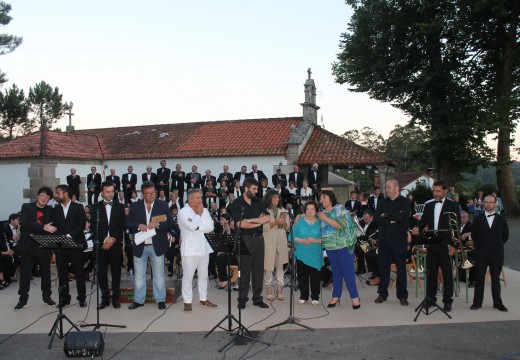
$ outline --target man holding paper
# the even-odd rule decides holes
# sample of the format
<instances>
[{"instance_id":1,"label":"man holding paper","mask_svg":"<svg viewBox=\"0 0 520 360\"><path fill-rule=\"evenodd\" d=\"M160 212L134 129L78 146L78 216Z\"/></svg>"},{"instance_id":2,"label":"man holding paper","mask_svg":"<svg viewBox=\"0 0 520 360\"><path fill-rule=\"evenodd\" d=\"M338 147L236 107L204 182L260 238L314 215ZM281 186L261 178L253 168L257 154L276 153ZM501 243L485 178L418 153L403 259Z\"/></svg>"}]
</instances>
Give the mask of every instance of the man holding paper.
<instances>
[{"instance_id":1,"label":"man holding paper","mask_svg":"<svg viewBox=\"0 0 520 360\"><path fill-rule=\"evenodd\" d=\"M111 269L112 283L112 306L117 309L121 307L119 300L120 289L122 250L125 214L124 205L118 202L114 202L115 188L112 182L105 181L101 185L101 192L102 200L93 205L93 209L91 213L91 229L99 241L99 270L98 277L101 293L101 303L97 305L100 310L110 305L110 297L108 285L108 270L109 264Z\"/></svg>"},{"instance_id":2,"label":"man holding paper","mask_svg":"<svg viewBox=\"0 0 520 360\"><path fill-rule=\"evenodd\" d=\"M166 202L162 201L156 201L156 192L154 183L147 181L141 185L141 192L143 196L143 200L139 200L131 205L130 211L125 221L126 226L130 232L135 234L133 249L134 271L134 301L129 307L130 311L144 305L146 293L146 270L148 258L150 259L153 275L153 288L154 298L160 310L165 309L166 292L164 271L165 269L164 256L168 249L169 242L167 236L168 231L174 227L174 222Z\"/></svg>"}]
</instances>

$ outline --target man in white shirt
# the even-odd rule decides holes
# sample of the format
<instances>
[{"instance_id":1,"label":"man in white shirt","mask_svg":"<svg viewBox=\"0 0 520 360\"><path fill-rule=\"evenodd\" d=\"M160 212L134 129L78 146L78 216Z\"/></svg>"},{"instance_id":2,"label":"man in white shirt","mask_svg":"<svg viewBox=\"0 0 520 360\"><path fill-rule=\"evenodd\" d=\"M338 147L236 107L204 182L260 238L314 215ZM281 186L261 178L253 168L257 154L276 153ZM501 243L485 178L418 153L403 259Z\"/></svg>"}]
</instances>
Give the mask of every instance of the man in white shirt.
<instances>
[{"instance_id":1,"label":"man in white shirt","mask_svg":"<svg viewBox=\"0 0 520 360\"><path fill-rule=\"evenodd\" d=\"M218 305L211 303L207 298L209 254L213 252L204 235L214 230L214 223L207 209L203 208L202 193L200 189L190 189L187 193L187 205L180 210L178 214L178 220L181 236L181 254L183 266L182 292L184 303L184 311L188 312L192 312L192 281L196 270L198 274L198 287L200 306L207 308L216 308Z\"/></svg>"}]
</instances>

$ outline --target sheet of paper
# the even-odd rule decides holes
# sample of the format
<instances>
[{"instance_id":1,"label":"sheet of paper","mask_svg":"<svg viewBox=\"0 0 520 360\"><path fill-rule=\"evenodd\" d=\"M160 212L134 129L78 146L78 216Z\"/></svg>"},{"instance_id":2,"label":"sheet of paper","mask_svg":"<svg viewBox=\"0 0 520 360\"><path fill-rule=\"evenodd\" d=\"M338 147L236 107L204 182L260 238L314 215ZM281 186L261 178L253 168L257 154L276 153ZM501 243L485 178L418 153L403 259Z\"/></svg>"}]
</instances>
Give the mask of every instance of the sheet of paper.
<instances>
[{"instance_id":1,"label":"sheet of paper","mask_svg":"<svg viewBox=\"0 0 520 360\"><path fill-rule=\"evenodd\" d=\"M138 245L145 242L150 243L152 242L152 237L156 235L156 233L155 229L151 229L153 230L143 231L141 231L135 234L134 237L134 241L136 245Z\"/></svg>"}]
</instances>

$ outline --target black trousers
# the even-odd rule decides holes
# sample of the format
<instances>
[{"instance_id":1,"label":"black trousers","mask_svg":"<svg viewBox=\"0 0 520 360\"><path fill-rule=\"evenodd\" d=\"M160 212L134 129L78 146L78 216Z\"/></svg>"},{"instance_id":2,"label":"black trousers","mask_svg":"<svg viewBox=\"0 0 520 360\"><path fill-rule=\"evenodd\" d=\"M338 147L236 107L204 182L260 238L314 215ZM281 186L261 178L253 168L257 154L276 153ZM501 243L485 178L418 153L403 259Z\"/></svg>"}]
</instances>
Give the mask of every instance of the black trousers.
<instances>
[{"instance_id":1,"label":"black trousers","mask_svg":"<svg viewBox=\"0 0 520 360\"><path fill-rule=\"evenodd\" d=\"M0 272L3 273L4 280L8 280L13 277L15 272L16 266L14 262L14 259L12 255L0 254Z\"/></svg>"},{"instance_id":2,"label":"black trousers","mask_svg":"<svg viewBox=\"0 0 520 360\"><path fill-rule=\"evenodd\" d=\"M365 254L363 250L361 248L359 244L360 243L356 243L354 251L356 257L357 267L357 272L366 272L365 259Z\"/></svg>"},{"instance_id":3,"label":"black trousers","mask_svg":"<svg viewBox=\"0 0 520 360\"><path fill-rule=\"evenodd\" d=\"M379 252L378 261L378 265L380 277L378 292L380 295L386 298L388 297L388 288L390 280L390 271L392 262L396 264L397 272L397 283L396 287L398 299L408 299L406 266L407 246L407 241L406 237L402 239L379 239L378 252Z\"/></svg>"},{"instance_id":4,"label":"black trousers","mask_svg":"<svg viewBox=\"0 0 520 360\"><path fill-rule=\"evenodd\" d=\"M52 293L51 288L50 264L52 252L51 250L43 249L37 246L31 244L31 245L27 252L20 254L20 272L19 289L18 293L20 302L27 303L29 296L30 284L32 275L33 265L35 261L39 261L40 265L41 285L42 296L43 300L50 299Z\"/></svg>"},{"instance_id":5,"label":"black trousers","mask_svg":"<svg viewBox=\"0 0 520 360\"><path fill-rule=\"evenodd\" d=\"M116 244L107 250L103 250L100 243L99 254L99 268L98 279L101 292L101 298L102 302L108 302L110 296L108 282L108 268L110 267L112 281L112 299L119 300L120 292L121 270L122 252L122 248L121 244Z\"/></svg>"},{"instance_id":6,"label":"black trousers","mask_svg":"<svg viewBox=\"0 0 520 360\"><path fill-rule=\"evenodd\" d=\"M70 301L68 274L69 268L68 264L70 263L76 278L77 294L78 292L77 301L84 301L86 298L86 292L85 277L83 265L83 251L74 249L63 249L60 254L59 275L59 285L62 290L61 297L64 301Z\"/></svg>"},{"instance_id":7,"label":"black trousers","mask_svg":"<svg viewBox=\"0 0 520 360\"><path fill-rule=\"evenodd\" d=\"M300 260L296 260L297 264L297 268L298 282L300 293L300 300L308 300L309 296L309 283L310 285L310 296L312 300L319 300L320 290L320 285L321 271L312 267L307 265Z\"/></svg>"},{"instance_id":8,"label":"black trousers","mask_svg":"<svg viewBox=\"0 0 520 360\"><path fill-rule=\"evenodd\" d=\"M473 304L481 306L483 301L484 296L485 278L488 266L490 272L492 297L494 306L498 306L503 305L501 297L500 272L501 274L504 258L504 254L482 251L476 255L475 272L475 287Z\"/></svg>"},{"instance_id":9,"label":"black trousers","mask_svg":"<svg viewBox=\"0 0 520 360\"><path fill-rule=\"evenodd\" d=\"M92 205L98 201L98 199L100 192L96 190L97 191L91 192L89 189L87 192L87 199L88 205Z\"/></svg>"},{"instance_id":10,"label":"black trousers","mask_svg":"<svg viewBox=\"0 0 520 360\"><path fill-rule=\"evenodd\" d=\"M228 280L228 278L226 268L228 265L228 258L227 254L223 253L216 256L216 260L215 260L217 268L218 277L220 282L223 282ZM230 264L233 265L237 265L237 261L236 256L232 255L230 257Z\"/></svg>"},{"instance_id":11,"label":"black trousers","mask_svg":"<svg viewBox=\"0 0 520 360\"><path fill-rule=\"evenodd\" d=\"M448 251L448 241L444 241L439 244L433 244L428 247L427 254L427 296L431 299L436 300L437 289L438 271L439 267L442 270L444 287L443 296L443 304L452 304L453 300L453 277L451 261Z\"/></svg>"},{"instance_id":12,"label":"black trousers","mask_svg":"<svg viewBox=\"0 0 520 360\"><path fill-rule=\"evenodd\" d=\"M257 303L263 301L262 293L263 287L264 257L264 240L262 235L253 237L252 236L242 235L243 241L247 247L251 255L242 255L240 258L240 273L241 275L239 285L239 302L246 303L249 299L248 295L251 281L252 284L253 295L252 297L253 303Z\"/></svg>"},{"instance_id":13,"label":"black trousers","mask_svg":"<svg viewBox=\"0 0 520 360\"><path fill-rule=\"evenodd\" d=\"M375 273L376 276L379 276L378 265L378 254L376 253L376 249L369 249L365 255L368 271L371 272Z\"/></svg>"}]
</instances>

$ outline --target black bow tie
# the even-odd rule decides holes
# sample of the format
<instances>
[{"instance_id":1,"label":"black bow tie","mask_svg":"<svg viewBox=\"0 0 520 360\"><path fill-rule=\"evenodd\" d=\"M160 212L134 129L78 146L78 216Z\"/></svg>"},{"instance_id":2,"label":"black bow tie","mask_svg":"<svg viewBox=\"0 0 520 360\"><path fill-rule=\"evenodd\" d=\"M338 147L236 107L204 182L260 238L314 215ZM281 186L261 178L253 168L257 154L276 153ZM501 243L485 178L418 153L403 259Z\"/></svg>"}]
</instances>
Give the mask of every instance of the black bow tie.
<instances>
[{"instance_id":1,"label":"black bow tie","mask_svg":"<svg viewBox=\"0 0 520 360\"><path fill-rule=\"evenodd\" d=\"M443 201L441 200L436 200L435 203L441 203L442 205Z\"/></svg>"},{"instance_id":2,"label":"black bow tie","mask_svg":"<svg viewBox=\"0 0 520 360\"><path fill-rule=\"evenodd\" d=\"M487 215L487 217L490 217L495 216L495 213L494 213Z\"/></svg>"},{"instance_id":3,"label":"black bow tie","mask_svg":"<svg viewBox=\"0 0 520 360\"><path fill-rule=\"evenodd\" d=\"M113 205L113 201L105 201L104 199L103 203L105 206L108 205L112 206Z\"/></svg>"}]
</instances>

